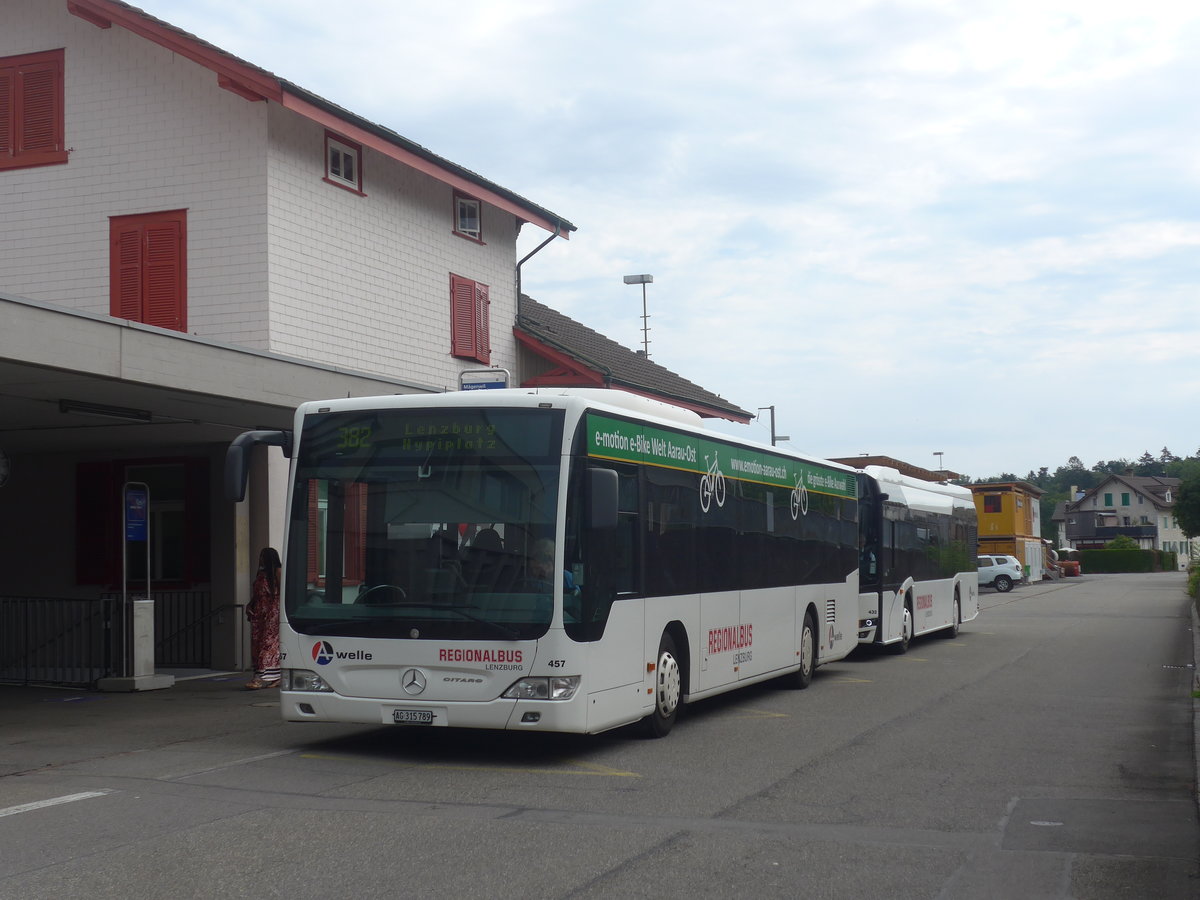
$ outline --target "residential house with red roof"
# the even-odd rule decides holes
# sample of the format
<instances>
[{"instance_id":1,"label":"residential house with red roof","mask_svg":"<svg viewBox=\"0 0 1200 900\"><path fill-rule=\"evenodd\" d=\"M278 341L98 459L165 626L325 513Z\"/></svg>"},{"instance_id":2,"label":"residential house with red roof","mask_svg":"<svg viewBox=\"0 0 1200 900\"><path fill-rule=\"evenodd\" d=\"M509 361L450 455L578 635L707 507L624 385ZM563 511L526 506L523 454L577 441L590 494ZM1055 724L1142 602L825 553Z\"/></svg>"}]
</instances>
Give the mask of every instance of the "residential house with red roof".
<instances>
[{"instance_id":1,"label":"residential house with red roof","mask_svg":"<svg viewBox=\"0 0 1200 900\"><path fill-rule=\"evenodd\" d=\"M1187 538L1172 513L1181 479L1161 476L1111 475L1102 482L1074 499L1061 504L1053 516L1059 528L1060 546L1078 549L1102 549L1106 543L1121 535L1134 539L1142 549L1153 549L1176 553L1178 568L1186 569L1188 562L1200 555L1200 541Z\"/></svg>"}]
</instances>

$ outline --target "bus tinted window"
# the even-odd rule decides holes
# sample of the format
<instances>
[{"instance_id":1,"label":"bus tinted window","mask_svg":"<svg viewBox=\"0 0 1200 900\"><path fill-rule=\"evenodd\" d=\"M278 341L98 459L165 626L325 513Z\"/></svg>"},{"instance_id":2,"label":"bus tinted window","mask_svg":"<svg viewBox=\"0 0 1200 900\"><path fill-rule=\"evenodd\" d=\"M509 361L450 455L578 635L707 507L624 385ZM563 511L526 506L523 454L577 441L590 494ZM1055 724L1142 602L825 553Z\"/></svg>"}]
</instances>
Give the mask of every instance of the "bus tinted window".
<instances>
[{"instance_id":1,"label":"bus tinted window","mask_svg":"<svg viewBox=\"0 0 1200 900\"><path fill-rule=\"evenodd\" d=\"M568 533L576 535L569 543L585 603L599 617L623 596L665 596L826 583L843 583L858 566L858 512L855 477L810 464L661 429L644 429L651 437L641 441L622 421L607 418L588 422L576 445L583 452L575 459L575 484L583 484L582 470L590 465L617 470L621 478L621 522L615 534L578 531L580 491L569 493ZM568 621L568 632L581 639L597 639L603 627L573 629ZM842 495L823 491L827 477ZM802 476L815 486L812 490L799 491ZM641 465L622 460L647 458ZM655 451L662 457L662 465L653 460Z\"/></svg>"},{"instance_id":2,"label":"bus tinted window","mask_svg":"<svg viewBox=\"0 0 1200 900\"><path fill-rule=\"evenodd\" d=\"M543 633L551 620L553 583L537 562L552 545L561 453L562 413L539 409L378 409L363 413L348 412L308 416L301 436L292 509L285 606L290 625L299 632L359 636L412 636L486 639L528 637Z\"/></svg>"}]
</instances>

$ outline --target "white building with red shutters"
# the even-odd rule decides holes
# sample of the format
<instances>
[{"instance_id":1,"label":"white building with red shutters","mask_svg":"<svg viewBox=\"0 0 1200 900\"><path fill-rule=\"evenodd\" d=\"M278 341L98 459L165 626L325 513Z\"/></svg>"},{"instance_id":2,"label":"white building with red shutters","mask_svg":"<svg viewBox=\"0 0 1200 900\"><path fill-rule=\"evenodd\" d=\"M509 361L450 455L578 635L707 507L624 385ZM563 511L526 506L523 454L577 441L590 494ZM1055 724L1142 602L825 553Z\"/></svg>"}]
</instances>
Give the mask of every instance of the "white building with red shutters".
<instances>
[{"instance_id":1,"label":"white building with red shutters","mask_svg":"<svg viewBox=\"0 0 1200 900\"><path fill-rule=\"evenodd\" d=\"M133 562L161 602L158 641L169 664L240 664L237 604L245 601L257 550L282 541L282 457L258 460L250 502L235 507L220 498L221 461L228 441L246 428L287 426L297 403L319 397L457 389L462 372L483 367L517 369L517 236L525 227L566 239L575 227L569 221L383 127L127 4L110 0L0 0L0 524L0 598L88 603L120 591L125 582L122 485L149 484L150 560ZM26 671L0 677L34 679L52 663L18 652ZM183 611L178 636L163 621L171 604Z\"/></svg>"},{"instance_id":2,"label":"white building with red shutters","mask_svg":"<svg viewBox=\"0 0 1200 900\"><path fill-rule=\"evenodd\" d=\"M708 415L746 422L751 414L532 300L520 301L522 269L543 246L576 230L570 221L394 132L119 0L0 0L0 528L0 680L88 683L118 667L243 667L247 643L241 619L259 549L282 543L286 466L278 448L257 450L248 503L229 504L220 490L225 449L237 434L255 428L287 428L299 402L326 397L455 390L466 372L492 367L512 374L512 384L602 386L656 397ZM133 584L153 595L155 658L131 662L129 645L105 643ZM148 487L146 543L128 541L128 484ZM517 262L517 239L524 228L539 234L536 250Z\"/></svg>"}]
</instances>

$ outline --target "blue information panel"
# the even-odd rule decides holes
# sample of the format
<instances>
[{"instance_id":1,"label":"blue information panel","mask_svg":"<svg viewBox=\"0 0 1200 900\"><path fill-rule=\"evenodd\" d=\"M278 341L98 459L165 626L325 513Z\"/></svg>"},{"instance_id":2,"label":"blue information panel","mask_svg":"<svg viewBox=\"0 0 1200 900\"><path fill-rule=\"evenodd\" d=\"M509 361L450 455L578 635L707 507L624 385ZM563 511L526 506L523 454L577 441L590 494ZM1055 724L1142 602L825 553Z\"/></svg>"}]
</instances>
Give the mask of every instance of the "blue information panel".
<instances>
[{"instance_id":1,"label":"blue information panel","mask_svg":"<svg viewBox=\"0 0 1200 900\"><path fill-rule=\"evenodd\" d=\"M126 488L125 501L126 524L125 537L128 542L144 542L148 540L148 491L143 488Z\"/></svg>"}]
</instances>

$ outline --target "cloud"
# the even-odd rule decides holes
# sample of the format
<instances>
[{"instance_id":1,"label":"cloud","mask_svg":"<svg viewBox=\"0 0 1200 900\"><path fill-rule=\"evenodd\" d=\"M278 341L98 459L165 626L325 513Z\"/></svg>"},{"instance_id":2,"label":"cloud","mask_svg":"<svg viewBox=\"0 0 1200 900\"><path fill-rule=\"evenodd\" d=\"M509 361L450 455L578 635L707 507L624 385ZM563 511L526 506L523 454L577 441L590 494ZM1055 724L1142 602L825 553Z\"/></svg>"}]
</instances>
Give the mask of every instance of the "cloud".
<instances>
[{"instance_id":1,"label":"cloud","mask_svg":"<svg viewBox=\"0 0 1200 900\"><path fill-rule=\"evenodd\" d=\"M362 0L347 17L314 0L143 0L147 10L404 135L571 219L580 231L547 247L523 269L525 291L631 347L641 347L641 293L622 284L621 275L648 271L652 357L749 410L774 403L779 427L800 450L843 455L871 451L929 463L935 446L951 468L979 475L1136 454L1145 446L1196 447L1200 387L1193 358L1200 336L1197 293L1200 192L1200 126L1190 111L1200 76L1200 8L1191 2L1090 0L850 0L840 3L589 0L474 0L445 4ZM545 238L526 228L522 254Z\"/></svg>"}]
</instances>

